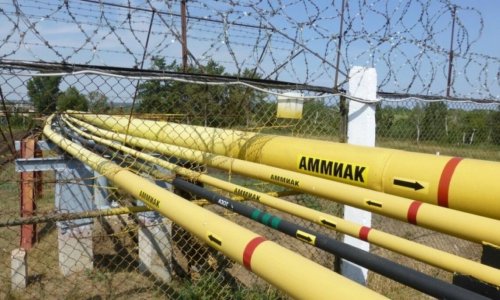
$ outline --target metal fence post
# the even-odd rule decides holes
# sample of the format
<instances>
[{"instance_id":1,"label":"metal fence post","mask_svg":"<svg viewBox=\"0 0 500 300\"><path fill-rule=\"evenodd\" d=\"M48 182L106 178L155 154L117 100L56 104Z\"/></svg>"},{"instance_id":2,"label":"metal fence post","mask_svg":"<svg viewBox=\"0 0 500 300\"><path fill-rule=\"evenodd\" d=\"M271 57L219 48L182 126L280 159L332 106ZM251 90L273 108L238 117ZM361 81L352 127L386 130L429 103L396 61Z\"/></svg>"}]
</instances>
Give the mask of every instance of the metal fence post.
<instances>
[{"instance_id":1,"label":"metal fence post","mask_svg":"<svg viewBox=\"0 0 500 300\"><path fill-rule=\"evenodd\" d=\"M94 191L93 189L94 197L94 204L96 208L101 210L104 209L108 209L111 207L110 202L108 198L109 197L108 188L109 184L107 178L96 171L94 171L94 178L95 176L94 185Z\"/></svg>"}]
</instances>

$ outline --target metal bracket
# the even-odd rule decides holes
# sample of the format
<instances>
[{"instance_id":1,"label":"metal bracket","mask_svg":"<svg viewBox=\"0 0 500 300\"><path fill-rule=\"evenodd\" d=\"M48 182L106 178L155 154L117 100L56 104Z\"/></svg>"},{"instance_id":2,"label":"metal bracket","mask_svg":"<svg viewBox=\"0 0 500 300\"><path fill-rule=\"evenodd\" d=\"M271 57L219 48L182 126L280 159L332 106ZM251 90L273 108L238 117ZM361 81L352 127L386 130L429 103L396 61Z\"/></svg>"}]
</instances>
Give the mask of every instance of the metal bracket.
<instances>
[{"instance_id":1,"label":"metal bracket","mask_svg":"<svg viewBox=\"0 0 500 300\"><path fill-rule=\"evenodd\" d=\"M66 168L73 163L69 160L61 156L58 157L44 158L15 159L15 171L18 172L46 171L55 171L62 170Z\"/></svg>"},{"instance_id":2,"label":"metal bracket","mask_svg":"<svg viewBox=\"0 0 500 300\"><path fill-rule=\"evenodd\" d=\"M48 140L38 140L37 143L38 148L43 151L48 151L55 150L58 148L55 144ZM15 141L15 150L18 151L20 150L21 141Z\"/></svg>"}]
</instances>

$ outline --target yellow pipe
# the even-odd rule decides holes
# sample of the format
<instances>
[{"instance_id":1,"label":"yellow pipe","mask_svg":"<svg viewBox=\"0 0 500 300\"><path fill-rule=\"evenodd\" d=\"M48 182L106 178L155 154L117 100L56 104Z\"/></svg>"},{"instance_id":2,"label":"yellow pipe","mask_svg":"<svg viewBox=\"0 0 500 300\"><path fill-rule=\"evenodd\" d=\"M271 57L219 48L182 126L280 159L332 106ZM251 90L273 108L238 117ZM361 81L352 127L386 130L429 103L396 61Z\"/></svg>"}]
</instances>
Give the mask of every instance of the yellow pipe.
<instances>
[{"instance_id":1,"label":"yellow pipe","mask_svg":"<svg viewBox=\"0 0 500 300\"><path fill-rule=\"evenodd\" d=\"M500 221L455 210L445 208L375 191L359 188L312 176L255 163L185 148L104 130L70 117L70 120L96 134L110 139L128 143L141 148L201 163L205 163L213 167L241 174L306 192L311 194L377 213L459 237L479 243L483 243L500 246L500 236L497 232L500 227Z\"/></svg>"},{"instance_id":2,"label":"yellow pipe","mask_svg":"<svg viewBox=\"0 0 500 300\"><path fill-rule=\"evenodd\" d=\"M167 143L213 153L261 163L387 193L493 218L500 219L500 186L497 182L500 177L500 163L496 162L408 152L397 150L349 145L323 141L281 136L258 134L249 132L185 125L167 122L157 122L138 119L131 120L128 134ZM126 132L128 119L119 116L76 114L74 116L98 126L122 133Z\"/></svg>"},{"instance_id":3,"label":"yellow pipe","mask_svg":"<svg viewBox=\"0 0 500 300\"><path fill-rule=\"evenodd\" d=\"M50 117L47 121L43 131L46 136L62 149L100 173L126 192L147 204L151 208L159 212L225 255L237 262L244 265L267 281L298 299L375 299L384 297L317 264L271 241L267 241L261 236L226 219L200 207L115 164L108 160L101 157L66 139L52 130Z\"/></svg>"},{"instance_id":4,"label":"yellow pipe","mask_svg":"<svg viewBox=\"0 0 500 300\"><path fill-rule=\"evenodd\" d=\"M204 183L260 203L302 218L348 235L368 241L382 247L424 262L445 270L471 276L494 285L500 286L500 270L442 251L411 241L375 229L362 226L331 215L327 214L274 197L268 194L255 191L202 173L187 169L112 141L101 138L81 131L66 120L64 120L68 126L80 135L87 139L91 139L97 142L175 172L181 175Z\"/></svg>"}]
</instances>

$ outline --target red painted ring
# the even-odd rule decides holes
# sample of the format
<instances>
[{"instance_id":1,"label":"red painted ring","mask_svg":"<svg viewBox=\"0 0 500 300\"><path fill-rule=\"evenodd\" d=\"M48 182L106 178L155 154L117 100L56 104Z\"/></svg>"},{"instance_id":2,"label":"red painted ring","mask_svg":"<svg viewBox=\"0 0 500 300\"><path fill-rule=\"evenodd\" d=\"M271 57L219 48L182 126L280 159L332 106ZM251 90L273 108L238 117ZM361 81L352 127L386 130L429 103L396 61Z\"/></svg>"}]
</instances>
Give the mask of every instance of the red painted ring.
<instances>
[{"instance_id":1,"label":"red painted ring","mask_svg":"<svg viewBox=\"0 0 500 300\"><path fill-rule=\"evenodd\" d=\"M422 202L417 201L413 201L410 205L408 209L407 215L407 219L409 223L417 225L417 217L418 211L420 207L422 204Z\"/></svg>"},{"instance_id":2,"label":"red painted ring","mask_svg":"<svg viewBox=\"0 0 500 300\"><path fill-rule=\"evenodd\" d=\"M443 170L441 176L439 183L438 189L438 193L437 202L439 206L448 207L449 188L451 181L452 177L457 166L463 158L455 157L448 161Z\"/></svg>"},{"instance_id":3,"label":"red painted ring","mask_svg":"<svg viewBox=\"0 0 500 300\"><path fill-rule=\"evenodd\" d=\"M361 240L368 241L368 235L371 230L371 228L370 227L362 226L360 229L359 233L359 237Z\"/></svg>"},{"instance_id":4,"label":"red painted ring","mask_svg":"<svg viewBox=\"0 0 500 300\"><path fill-rule=\"evenodd\" d=\"M266 241L267 240L263 237L259 236L251 240L246 246L243 253L243 263L244 267L250 270L251 270L251 262L252 256L255 250L262 242Z\"/></svg>"}]
</instances>

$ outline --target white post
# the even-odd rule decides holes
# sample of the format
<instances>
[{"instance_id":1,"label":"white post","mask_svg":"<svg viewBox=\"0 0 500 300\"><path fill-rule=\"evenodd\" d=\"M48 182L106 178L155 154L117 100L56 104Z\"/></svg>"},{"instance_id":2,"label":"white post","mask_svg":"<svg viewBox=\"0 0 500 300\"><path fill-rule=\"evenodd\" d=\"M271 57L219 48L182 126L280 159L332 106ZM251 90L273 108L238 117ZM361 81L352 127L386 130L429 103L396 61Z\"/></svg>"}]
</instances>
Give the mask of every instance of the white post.
<instances>
[{"instance_id":1,"label":"white post","mask_svg":"<svg viewBox=\"0 0 500 300\"><path fill-rule=\"evenodd\" d=\"M173 269L173 258L172 229L172 221L163 217L157 212L145 212L137 214L142 224L138 232L139 256L139 270L146 273L153 275L167 283L172 281ZM159 180L155 182L162 187L172 191L172 185ZM171 172L157 166L157 169L163 173L171 175ZM144 204L138 199L138 203Z\"/></svg>"},{"instance_id":2,"label":"white post","mask_svg":"<svg viewBox=\"0 0 500 300\"><path fill-rule=\"evenodd\" d=\"M18 290L26 288L27 284L28 273L27 260L27 254L25 250L21 248L17 248L11 251L11 286L12 290Z\"/></svg>"},{"instance_id":3,"label":"white post","mask_svg":"<svg viewBox=\"0 0 500 300\"><path fill-rule=\"evenodd\" d=\"M375 147L375 103L363 103L352 100L349 103L348 126L348 144L367 146ZM356 67L351 68L349 75L349 95L358 98L368 101L376 101L377 77L376 70L373 68ZM368 270L348 261L341 260L341 273L345 276L362 284L366 284L367 280ZM371 213L363 210L348 206L344 207L344 218L367 227L371 227ZM346 235L344 238L344 242L363 250L369 251L369 243Z\"/></svg>"},{"instance_id":4,"label":"white post","mask_svg":"<svg viewBox=\"0 0 500 300\"><path fill-rule=\"evenodd\" d=\"M61 272L64 276L68 276L80 272L93 269L94 264L93 243L93 218L84 218L75 220L57 222L58 233L59 264ZM65 162L65 168L56 170L56 176L55 207L61 212L82 212L94 210L95 206L93 202L93 190L94 180L92 179L94 174L90 168L77 160L70 160Z\"/></svg>"}]
</instances>

